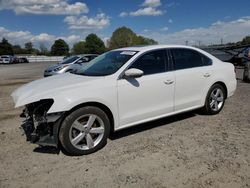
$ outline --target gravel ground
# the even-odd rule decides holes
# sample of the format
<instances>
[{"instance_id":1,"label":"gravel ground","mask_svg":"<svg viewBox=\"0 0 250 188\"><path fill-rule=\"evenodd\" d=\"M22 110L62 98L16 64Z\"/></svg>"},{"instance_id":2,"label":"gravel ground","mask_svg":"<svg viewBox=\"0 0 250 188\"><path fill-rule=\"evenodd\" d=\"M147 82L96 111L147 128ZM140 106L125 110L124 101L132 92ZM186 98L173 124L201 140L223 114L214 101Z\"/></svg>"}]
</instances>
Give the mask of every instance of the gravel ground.
<instances>
[{"instance_id":1,"label":"gravel ground","mask_svg":"<svg viewBox=\"0 0 250 188\"><path fill-rule=\"evenodd\" d=\"M92 187L162 187L224 187L229 188L250 187L250 84L242 82L242 70L237 69L238 84L236 94L227 100L223 110L220 114L213 116L198 115L195 111L144 124L118 132L111 136L107 144L102 150L90 155L78 157L68 156L51 147L41 148L26 142L18 127L22 121L18 116L21 109L14 109L10 94L14 89L27 82L42 77L43 71L49 64L45 63L33 63L29 64L9 65L0 65L0 187Z\"/></svg>"}]
</instances>

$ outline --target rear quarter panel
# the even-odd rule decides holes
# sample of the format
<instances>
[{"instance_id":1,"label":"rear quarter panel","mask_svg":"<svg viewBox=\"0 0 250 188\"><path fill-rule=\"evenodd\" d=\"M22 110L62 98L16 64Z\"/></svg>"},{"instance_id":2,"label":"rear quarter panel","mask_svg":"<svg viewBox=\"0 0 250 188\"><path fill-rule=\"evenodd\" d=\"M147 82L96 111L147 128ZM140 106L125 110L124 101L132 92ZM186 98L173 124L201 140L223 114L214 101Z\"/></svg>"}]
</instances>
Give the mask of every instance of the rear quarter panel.
<instances>
[{"instance_id":1,"label":"rear quarter panel","mask_svg":"<svg viewBox=\"0 0 250 188\"><path fill-rule=\"evenodd\" d=\"M227 89L227 97L229 97L233 95L236 89L237 82L236 79L235 69L233 65L233 64L227 62L223 62L219 60L214 60L214 63L212 67L212 75L210 83L210 88L209 86L208 91L214 83L215 84L217 82L222 82L226 85Z\"/></svg>"}]
</instances>

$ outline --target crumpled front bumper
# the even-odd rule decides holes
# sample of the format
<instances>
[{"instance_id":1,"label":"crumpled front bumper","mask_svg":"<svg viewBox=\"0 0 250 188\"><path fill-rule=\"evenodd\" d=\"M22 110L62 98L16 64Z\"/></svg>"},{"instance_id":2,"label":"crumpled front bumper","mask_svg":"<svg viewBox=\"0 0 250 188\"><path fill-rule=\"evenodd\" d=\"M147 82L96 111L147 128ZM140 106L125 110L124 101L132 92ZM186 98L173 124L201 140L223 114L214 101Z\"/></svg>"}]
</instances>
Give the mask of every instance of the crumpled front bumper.
<instances>
[{"instance_id":1,"label":"crumpled front bumper","mask_svg":"<svg viewBox=\"0 0 250 188\"><path fill-rule=\"evenodd\" d=\"M62 115L63 117L63 113L60 113L46 114L46 118L38 118L30 117L25 111L27 110L24 110L20 117L25 118L21 125L21 129L22 129L26 137L26 141L37 144L43 146L53 146L57 147L58 145L58 136L61 120Z\"/></svg>"}]
</instances>

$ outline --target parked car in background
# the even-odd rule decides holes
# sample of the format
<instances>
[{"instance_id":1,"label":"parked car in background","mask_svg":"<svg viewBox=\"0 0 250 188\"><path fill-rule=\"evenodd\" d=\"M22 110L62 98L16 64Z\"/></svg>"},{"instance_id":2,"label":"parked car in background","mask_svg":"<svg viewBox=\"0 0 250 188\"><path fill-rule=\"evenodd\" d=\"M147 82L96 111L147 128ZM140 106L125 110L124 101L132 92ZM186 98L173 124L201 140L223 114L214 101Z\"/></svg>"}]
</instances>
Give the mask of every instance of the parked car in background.
<instances>
[{"instance_id":1,"label":"parked car in background","mask_svg":"<svg viewBox=\"0 0 250 188\"><path fill-rule=\"evenodd\" d=\"M26 106L21 116L27 118L22 126L27 136L27 140L40 145L52 145L56 146L61 145L68 152L75 155L89 154L98 150L105 146L110 132L119 130L139 124L172 115L200 108L207 114L213 115L219 113L222 109L227 98L233 95L236 89L236 78L234 67L231 63L225 63L206 52L197 48L175 45L155 45L151 46L130 47L113 50L99 56L86 65L79 75L73 74L63 74L59 76L46 78L35 81L18 88L12 95L15 103L15 107Z\"/></svg>"},{"instance_id":2,"label":"parked car in background","mask_svg":"<svg viewBox=\"0 0 250 188\"><path fill-rule=\"evenodd\" d=\"M3 64L9 64L13 63L15 59L14 56L8 55L3 55L1 56L0 57L0 63Z\"/></svg>"},{"instance_id":3,"label":"parked car in background","mask_svg":"<svg viewBox=\"0 0 250 188\"><path fill-rule=\"evenodd\" d=\"M47 68L44 72L44 77L60 74L68 72L75 72L79 69L81 69L84 64L90 61L98 56L97 54L86 54L82 55L77 55L71 56L65 59L60 63L53 65Z\"/></svg>"},{"instance_id":4,"label":"parked car in background","mask_svg":"<svg viewBox=\"0 0 250 188\"><path fill-rule=\"evenodd\" d=\"M250 82L250 47L248 48L244 51L244 58L243 56L244 65L243 80L243 81L248 82Z\"/></svg>"},{"instance_id":5,"label":"parked car in background","mask_svg":"<svg viewBox=\"0 0 250 188\"><path fill-rule=\"evenodd\" d=\"M29 63L28 59L24 57L19 57L17 61L19 63Z\"/></svg>"}]
</instances>

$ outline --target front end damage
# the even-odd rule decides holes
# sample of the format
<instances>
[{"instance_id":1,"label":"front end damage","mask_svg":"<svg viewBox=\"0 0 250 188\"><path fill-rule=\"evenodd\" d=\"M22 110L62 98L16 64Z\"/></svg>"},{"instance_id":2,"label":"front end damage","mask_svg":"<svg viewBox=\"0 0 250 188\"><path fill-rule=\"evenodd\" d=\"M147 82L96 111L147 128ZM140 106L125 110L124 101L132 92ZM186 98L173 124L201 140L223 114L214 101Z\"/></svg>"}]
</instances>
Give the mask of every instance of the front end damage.
<instances>
[{"instance_id":1,"label":"front end damage","mask_svg":"<svg viewBox=\"0 0 250 188\"><path fill-rule=\"evenodd\" d=\"M47 114L49 113L47 113L53 103L53 99L44 99L46 100L41 100L37 102L32 103L25 106L25 108L20 116L20 117L25 118L21 126L26 136L26 140L39 145L46 146L58 146L58 134L60 122L63 115L63 112Z\"/></svg>"}]
</instances>

